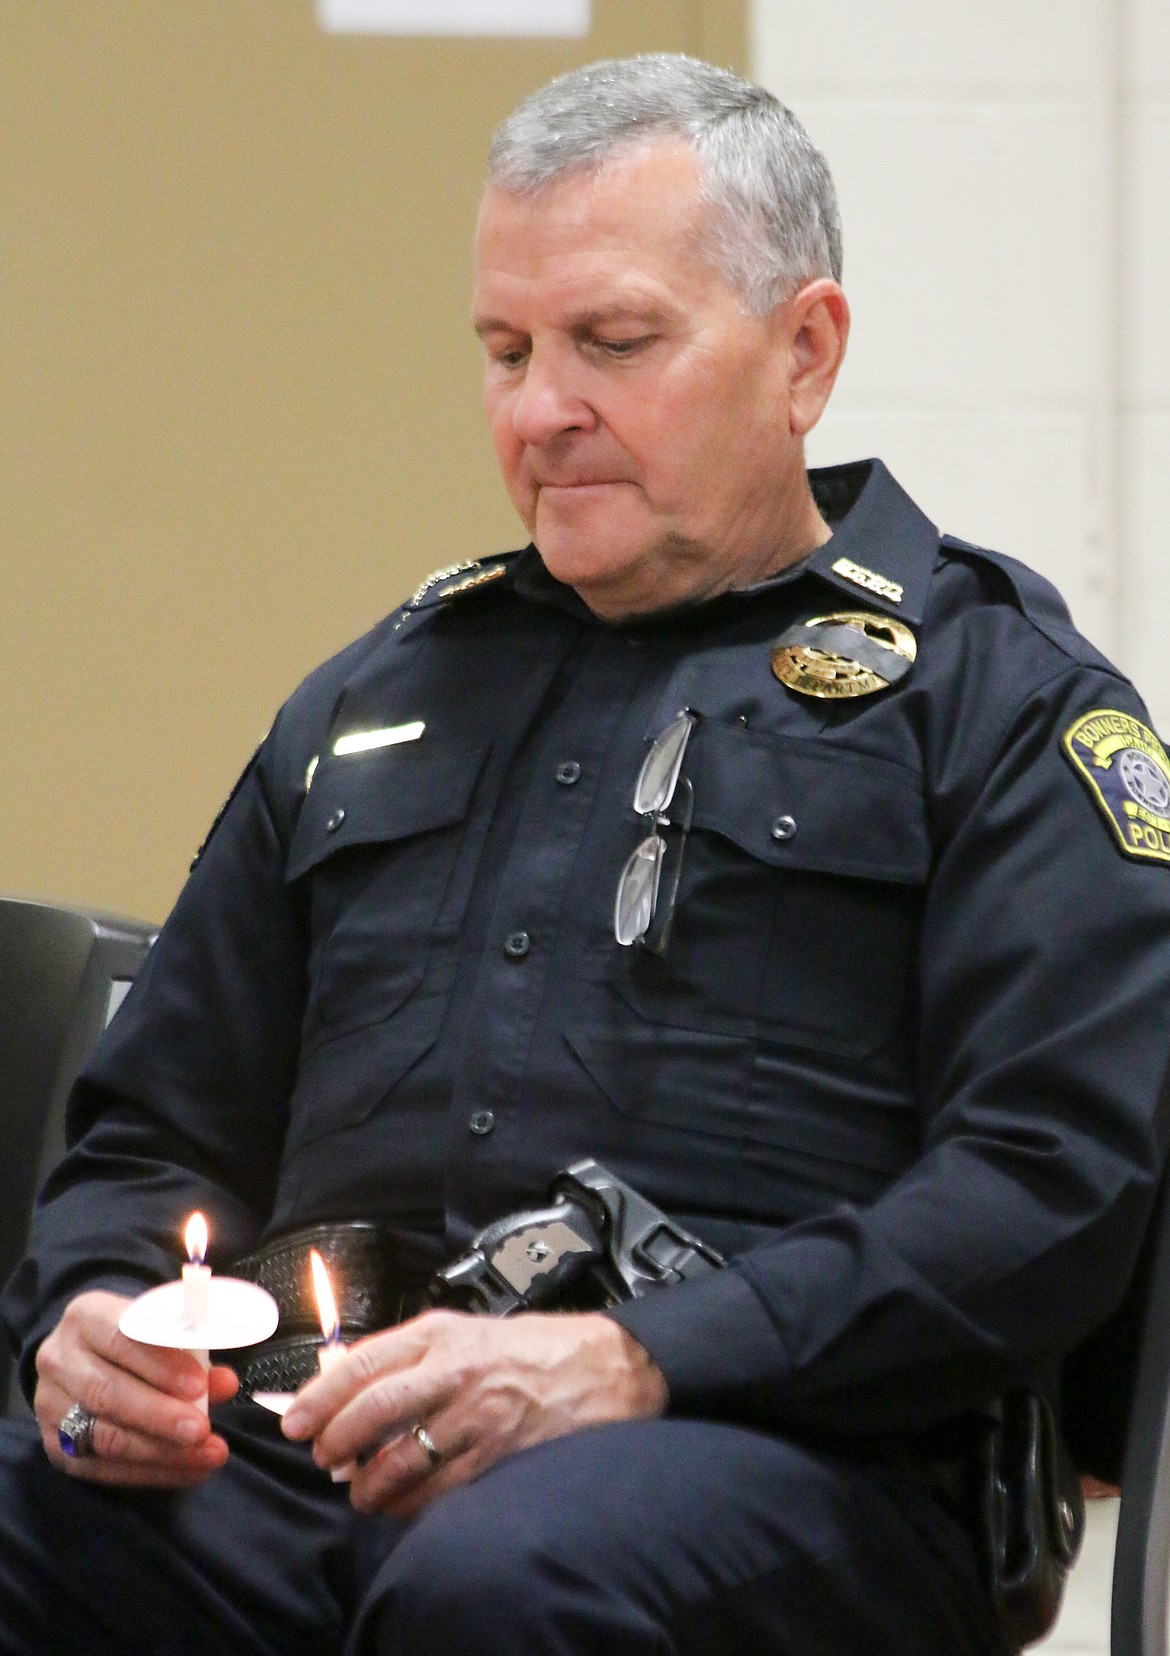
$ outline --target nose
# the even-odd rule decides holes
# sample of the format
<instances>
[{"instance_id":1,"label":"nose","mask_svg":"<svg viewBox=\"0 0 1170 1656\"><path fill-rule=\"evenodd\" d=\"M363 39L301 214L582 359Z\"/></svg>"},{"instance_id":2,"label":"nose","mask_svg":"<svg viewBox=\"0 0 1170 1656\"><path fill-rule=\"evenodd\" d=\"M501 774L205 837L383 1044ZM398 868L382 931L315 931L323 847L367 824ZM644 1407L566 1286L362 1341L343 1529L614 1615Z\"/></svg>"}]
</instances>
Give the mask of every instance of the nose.
<instances>
[{"instance_id":1,"label":"nose","mask_svg":"<svg viewBox=\"0 0 1170 1656\"><path fill-rule=\"evenodd\" d=\"M575 385L574 362L572 356L533 348L526 366L522 383L517 389L511 412L513 428L518 438L528 446L542 447L568 431L593 429L597 422L593 410Z\"/></svg>"}]
</instances>

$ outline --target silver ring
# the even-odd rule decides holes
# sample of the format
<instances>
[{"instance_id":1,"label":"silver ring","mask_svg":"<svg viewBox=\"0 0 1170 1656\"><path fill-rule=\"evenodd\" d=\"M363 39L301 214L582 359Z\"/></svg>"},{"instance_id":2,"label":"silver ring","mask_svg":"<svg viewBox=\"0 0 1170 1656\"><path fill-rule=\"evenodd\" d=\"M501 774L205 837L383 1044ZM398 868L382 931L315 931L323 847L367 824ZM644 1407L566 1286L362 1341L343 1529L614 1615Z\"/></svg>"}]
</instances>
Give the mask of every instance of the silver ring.
<instances>
[{"instance_id":1,"label":"silver ring","mask_svg":"<svg viewBox=\"0 0 1170 1656\"><path fill-rule=\"evenodd\" d=\"M59 1423L58 1439L61 1451L72 1458L81 1459L95 1454L93 1440L96 1416L79 1402L73 1404Z\"/></svg>"},{"instance_id":2,"label":"silver ring","mask_svg":"<svg viewBox=\"0 0 1170 1656\"><path fill-rule=\"evenodd\" d=\"M419 1422L410 1428L410 1434L426 1456L428 1461L430 1470L435 1470L442 1465L445 1458L442 1452L438 1448L427 1429Z\"/></svg>"}]
</instances>

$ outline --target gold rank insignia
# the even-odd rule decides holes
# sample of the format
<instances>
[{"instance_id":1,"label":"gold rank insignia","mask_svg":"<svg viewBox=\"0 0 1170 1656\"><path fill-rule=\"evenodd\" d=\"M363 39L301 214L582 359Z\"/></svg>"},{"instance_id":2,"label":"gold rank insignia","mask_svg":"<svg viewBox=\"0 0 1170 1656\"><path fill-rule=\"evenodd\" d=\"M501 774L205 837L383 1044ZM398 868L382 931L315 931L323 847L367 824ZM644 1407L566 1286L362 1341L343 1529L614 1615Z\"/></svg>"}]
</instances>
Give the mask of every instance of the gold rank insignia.
<instances>
[{"instance_id":1,"label":"gold rank insignia","mask_svg":"<svg viewBox=\"0 0 1170 1656\"><path fill-rule=\"evenodd\" d=\"M904 595L903 586L842 556L836 559L831 566L833 571L850 582L892 603L901 603Z\"/></svg>"},{"instance_id":2,"label":"gold rank insignia","mask_svg":"<svg viewBox=\"0 0 1170 1656\"><path fill-rule=\"evenodd\" d=\"M787 687L803 695L825 699L854 698L884 690L908 673L918 651L913 633L902 622L868 612L847 612L813 617L789 627L771 650L772 673Z\"/></svg>"},{"instance_id":3,"label":"gold rank insignia","mask_svg":"<svg viewBox=\"0 0 1170 1656\"><path fill-rule=\"evenodd\" d=\"M1116 834L1122 851L1132 857L1170 862L1170 761L1160 741L1148 727L1128 714L1112 709L1095 709L1076 720L1064 733L1062 746Z\"/></svg>"},{"instance_id":4,"label":"gold rank insignia","mask_svg":"<svg viewBox=\"0 0 1170 1656\"><path fill-rule=\"evenodd\" d=\"M489 583L505 575L508 565L504 561L484 567L478 560L466 560L437 570L426 576L407 602L406 609L416 609L425 599L428 604L445 600L455 595Z\"/></svg>"}]
</instances>

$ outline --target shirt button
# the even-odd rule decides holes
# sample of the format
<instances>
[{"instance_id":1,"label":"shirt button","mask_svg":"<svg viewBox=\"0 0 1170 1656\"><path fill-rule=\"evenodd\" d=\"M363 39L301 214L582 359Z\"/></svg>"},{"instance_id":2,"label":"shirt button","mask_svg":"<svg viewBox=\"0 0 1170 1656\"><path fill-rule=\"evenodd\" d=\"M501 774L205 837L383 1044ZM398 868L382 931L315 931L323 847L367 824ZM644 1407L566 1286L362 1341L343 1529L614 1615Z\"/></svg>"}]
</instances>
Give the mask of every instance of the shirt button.
<instances>
[{"instance_id":1,"label":"shirt button","mask_svg":"<svg viewBox=\"0 0 1170 1656\"><path fill-rule=\"evenodd\" d=\"M796 823L793 817L789 815L781 815L776 818L771 827L771 836L778 841L784 841L792 838L796 832Z\"/></svg>"},{"instance_id":2,"label":"shirt button","mask_svg":"<svg viewBox=\"0 0 1170 1656\"><path fill-rule=\"evenodd\" d=\"M519 959L527 955L531 947L531 940L527 931L519 930L508 935L504 945L505 952L510 958Z\"/></svg>"},{"instance_id":3,"label":"shirt button","mask_svg":"<svg viewBox=\"0 0 1170 1656\"><path fill-rule=\"evenodd\" d=\"M575 761L565 761L558 765L556 771L556 781L563 786L571 786L577 782L581 773L581 765Z\"/></svg>"},{"instance_id":4,"label":"shirt button","mask_svg":"<svg viewBox=\"0 0 1170 1656\"><path fill-rule=\"evenodd\" d=\"M489 1110L481 1110L473 1113L469 1118L468 1125L471 1132L479 1136L485 1136L493 1130L495 1124L493 1113Z\"/></svg>"},{"instance_id":5,"label":"shirt button","mask_svg":"<svg viewBox=\"0 0 1170 1656\"><path fill-rule=\"evenodd\" d=\"M339 807L332 812L327 820L325 826L327 832L333 833L341 826L345 819L346 813L343 807Z\"/></svg>"}]
</instances>

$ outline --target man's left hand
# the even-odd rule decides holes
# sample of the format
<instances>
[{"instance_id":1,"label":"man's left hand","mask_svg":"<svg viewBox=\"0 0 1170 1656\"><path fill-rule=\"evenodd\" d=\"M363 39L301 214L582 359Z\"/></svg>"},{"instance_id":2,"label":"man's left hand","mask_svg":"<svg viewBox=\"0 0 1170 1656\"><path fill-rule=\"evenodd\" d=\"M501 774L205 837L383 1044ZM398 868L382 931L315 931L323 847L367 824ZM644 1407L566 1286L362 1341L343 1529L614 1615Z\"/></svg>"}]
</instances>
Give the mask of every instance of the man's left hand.
<instances>
[{"instance_id":1,"label":"man's left hand","mask_svg":"<svg viewBox=\"0 0 1170 1656\"><path fill-rule=\"evenodd\" d=\"M336 1368L304 1385L284 1419L284 1433L294 1440L312 1439L314 1458L324 1470L358 1461L350 1496L358 1511L409 1518L445 1490L470 1480L515 1451L595 1423L662 1415L669 1399L664 1377L643 1348L615 1322L600 1314L523 1314L503 1320L448 1311L432 1311L354 1344ZM410 1433L416 1425L424 1430L424 1444ZM434 1465L426 1441L442 1456Z\"/></svg>"}]
</instances>

